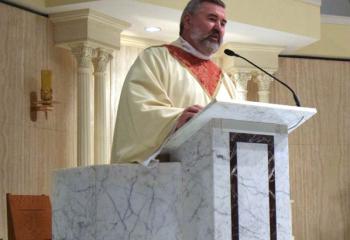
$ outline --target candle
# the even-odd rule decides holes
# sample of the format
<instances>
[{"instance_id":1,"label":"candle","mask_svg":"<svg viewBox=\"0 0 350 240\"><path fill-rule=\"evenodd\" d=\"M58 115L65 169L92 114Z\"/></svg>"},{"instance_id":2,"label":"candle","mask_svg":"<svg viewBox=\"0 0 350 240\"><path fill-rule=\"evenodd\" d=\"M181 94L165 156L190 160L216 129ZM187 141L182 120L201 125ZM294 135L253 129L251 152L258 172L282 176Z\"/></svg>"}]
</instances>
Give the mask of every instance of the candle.
<instances>
[{"instance_id":1,"label":"candle","mask_svg":"<svg viewBox=\"0 0 350 240\"><path fill-rule=\"evenodd\" d=\"M41 90L44 91L51 91L52 75L52 74L51 70L42 70L41 73Z\"/></svg>"}]
</instances>

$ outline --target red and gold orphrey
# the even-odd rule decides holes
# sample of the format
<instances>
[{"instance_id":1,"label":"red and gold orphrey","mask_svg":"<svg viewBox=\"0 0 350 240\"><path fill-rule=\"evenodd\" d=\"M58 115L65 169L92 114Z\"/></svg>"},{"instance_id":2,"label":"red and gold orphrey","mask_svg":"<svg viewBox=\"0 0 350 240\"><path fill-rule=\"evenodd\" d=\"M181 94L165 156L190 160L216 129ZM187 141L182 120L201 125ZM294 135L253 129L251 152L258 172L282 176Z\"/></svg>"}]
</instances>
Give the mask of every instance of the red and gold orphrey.
<instances>
[{"instance_id":1,"label":"red and gold orphrey","mask_svg":"<svg viewBox=\"0 0 350 240\"><path fill-rule=\"evenodd\" d=\"M221 69L214 63L210 60L206 60L198 58L185 51L178 47L171 45L164 45L168 50L172 56L189 69L189 70L197 79L202 86L210 95L212 97L215 93L221 78Z\"/></svg>"}]
</instances>

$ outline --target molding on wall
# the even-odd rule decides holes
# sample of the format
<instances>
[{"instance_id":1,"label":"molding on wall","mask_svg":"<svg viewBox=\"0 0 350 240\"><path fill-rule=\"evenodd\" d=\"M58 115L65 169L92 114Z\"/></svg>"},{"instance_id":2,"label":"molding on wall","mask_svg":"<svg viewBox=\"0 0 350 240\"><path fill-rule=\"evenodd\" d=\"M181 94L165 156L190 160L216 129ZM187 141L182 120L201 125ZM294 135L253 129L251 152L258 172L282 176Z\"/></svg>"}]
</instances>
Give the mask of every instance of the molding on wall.
<instances>
[{"instance_id":1,"label":"molding on wall","mask_svg":"<svg viewBox=\"0 0 350 240\"><path fill-rule=\"evenodd\" d=\"M42 16L47 18L48 16L48 14L38 11L29 7L23 6L20 5L13 2L11 2L7 0L0 0L0 3L2 3L10 6L13 7L29 12L30 12L34 14Z\"/></svg>"},{"instance_id":2,"label":"molding on wall","mask_svg":"<svg viewBox=\"0 0 350 240\"><path fill-rule=\"evenodd\" d=\"M120 33L131 25L124 21L117 19L96 11L89 9L83 9L79 10L51 14L49 17L54 25L54 40L56 45L69 45L70 43L81 42L88 42L97 44L108 48L119 49L120 45Z\"/></svg>"},{"instance_id":3,"label":"molding on wall","mask_svg":"<svg viewBox=\"0 0 350 240\"><path fill-rule=\"evenodd\" d=\"M238 43L230 42L223 45L218 54L222 59L222 66L225 71L231 74L238 71L241 72L254 72L258 71L257 69L248 63L243 60L239 58L233 57L227 57L223 52L225 48L229 48L250 60L266 70L271 73L277 71L278 67L278 56L284 48L279 46L272 46L264 45L250 44Z\"/></svg>"},{"instance_id":4,"label":"molding on wall","mask_svg":"<svg viewBox=\"0 0 350 240\"><path fill-rule=\"evenodd\" d=\"M50 20L54 23L68 22L76 20L83 20L87 19L95 21L117 29L125 29L131 26L130 25L129 23L115 18L110 16L96 11L91 9L82 9L80 10L76 10L65 12L50 14Z\"/></svg>"},{"instance_id":5,"label":"molding on wall","mask_svg":"<svg viewBox=\"0 0 350 240\"><path fill-rule=\"evenodd\" d=\"M324 57L313 56L299 55L286 55L282 54L278 56L281 58L294 58L305 59L318 60L333 61L337 61L350 62L350 58L340 58Z\"/></svg>"},{"instance_id":6,"label":"molding on wall","mask_svg":"<svg viewBox=\"0 0 350 240\"><path fill-rule=\"evenodd\" d=\"M321 16L321 23L326 24L337 24L346 25L350 25L350 17L343 16L329 15L324 14L322 15Z\"/></svg>"},{"instance_id":7,"label":"molding on wall","mask_svg":"<svg viewBox=\"0 0 350 240\"><path fill-rule=\"evenodd\" d=\"M316 5L319 6L321 6L322 5L322 1L320 0L302 0L303 2Z\"/></svg>"},{"instance_id":8,"label":"molding on wall","mask_svg":"<svg viewBox=\"0 0 350 240\"><path fill-rule=\"evenodd\" d=\"M98 0L45 0L45 6L48 7L62 6L63 5L72 4L88 2L96 1Z\"/></svg>"},{"instance_id":9,"label":"molding on wall","mask_svg":"<svg viewBox=\"0 0 350 240\"><path fill-rule=\"evenodd\" d=\"M121 35L121 45L125 46L142 48L146 48L152 46L162 45L166 43L167 42L155 40L136 37L124 35Z\"/></svg>"},{"instance_id":10,"label":"molding on wall","mask_svg":"<svg viewBox=\"0 0 350 240\"><path fill-rule=\"evenodd\" d=\"M233 42L231 43L227 43L224 45L225 47L230 46L232 46L232 48L238 51L259 51L276 53L280 53L284 48L284 47L279 46L263 45L255 44L239 43Z\"/></svg>"}]
</instances>

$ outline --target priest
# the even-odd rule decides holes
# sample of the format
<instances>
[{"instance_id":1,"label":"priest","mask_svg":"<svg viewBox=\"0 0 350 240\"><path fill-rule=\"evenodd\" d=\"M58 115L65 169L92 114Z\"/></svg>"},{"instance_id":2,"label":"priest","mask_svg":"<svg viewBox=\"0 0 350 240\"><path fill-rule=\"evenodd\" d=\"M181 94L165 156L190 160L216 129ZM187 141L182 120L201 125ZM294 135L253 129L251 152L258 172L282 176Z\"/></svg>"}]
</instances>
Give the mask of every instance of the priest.
<instances>
[{"instance_id":1,"label":"priest","mask_svg":"<svg viewBox=\"0 0 350 240\"><path fill-rule=\"evenodd\" d=\"M235 98L235 86L229 78L210 58L219 48L222 43L226 25L225 4L220 0L191 0L187 5L182 13L180 25L180 35L178 39L170 44L148 48L141 53L131 67L124 83L120 99L113 142L111 163L136 162L147 165L156 158L162 145L171 134L182 126L214 99L221 100L230 100Z\"/></svg>"}]
</instances>

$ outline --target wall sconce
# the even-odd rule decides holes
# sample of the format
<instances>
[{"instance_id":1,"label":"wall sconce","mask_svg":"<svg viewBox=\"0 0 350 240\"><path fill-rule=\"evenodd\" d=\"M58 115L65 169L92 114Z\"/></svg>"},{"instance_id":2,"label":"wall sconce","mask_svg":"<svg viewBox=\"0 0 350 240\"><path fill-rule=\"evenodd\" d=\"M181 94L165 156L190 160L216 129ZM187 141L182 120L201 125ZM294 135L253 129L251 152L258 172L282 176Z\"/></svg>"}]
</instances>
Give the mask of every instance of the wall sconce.
<instances>
[{"instance_id":1,"label":"wall sconce","mask_svg":"<svg viewBox=\"0 0 350 240\"><path fill-rule=\"evenodd\" d=\"M52 80L52 71L48 70L42 70L41 73L41 89L40 96L41 100L39 101L38 101L36 92L31 92L30 98L31 102L31 119L32 121L36 121L37 117L36 116L38 111L41 111L45 113L45 117L47 120L48 116L48 112L53 110L54 109L53 104L57 103L59 102L53 101Z\"/></svg>"}]
</instances>

